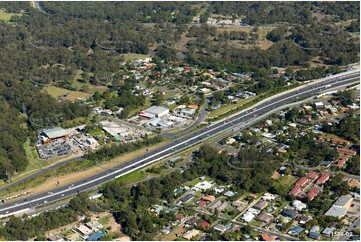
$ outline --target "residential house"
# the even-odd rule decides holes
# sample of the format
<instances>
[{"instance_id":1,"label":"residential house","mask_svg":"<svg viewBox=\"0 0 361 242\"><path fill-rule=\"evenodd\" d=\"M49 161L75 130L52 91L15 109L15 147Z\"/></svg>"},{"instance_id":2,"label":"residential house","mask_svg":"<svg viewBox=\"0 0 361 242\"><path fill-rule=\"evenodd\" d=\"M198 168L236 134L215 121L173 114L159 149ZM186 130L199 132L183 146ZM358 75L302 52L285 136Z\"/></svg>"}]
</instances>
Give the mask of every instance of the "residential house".
<instances>
[{"instance_id":1,"label":"residential house","mask_svg":"<svg viewBox=\"0 0 361 242\"><path fill-rule=\"evenodd\" d=\"M295 235L296 234L300 234L303 230L301 227L297 226L296 226L292 228L288 231L288 234Z\"/></svg>"},{"instance_id":2,"label":"residential house","mask_svg":"<svg viewBox=\"0 0 361 242\"><path fill-rule=\"evenodd\" d=\"M308 198L312 201L321 191L320 189L316 187L312 187L309 191L307 195Z\"/></svg>"},{"instance_id":3,"label":"residential house","mask_svg":"<svg viewBox=\"0 0 361 242\"><path fill-rule=\"evenodd\" d=\"M292 206L298 211L302 211L303 208L304 210L307 206L306 204L301 202L302 201L296 200L295 199L292 203Z\"/></svg>"},{"instance_id":4,"label":"residential house","mask_svg":"<svg viewBox=\"0 0 361 242\"><path fill-rule=\"evenodd\" d=\"M261 200L257 202L253 207L261 210L265 208L266 206L267 208L268 202L267 201Z\"/></svg>"},{"instance_id":5,"label":"residential house","mask_svg":"<svg viewBox=\"0 0 361 242\"><path fill-rule=\"evenodd\" d=\"M321 175L321 177L316 181L316 185L319 185L324 184L328 179L329 181L330 176L329 174L325 174Z\"/></svg>"},{"instance_id":6,"label":"residential house","mask_svg":"<svg viewBox=\"0 0 361 242\"><path fill-rule=\"evenodd\" d=\"M218 224L213 227L213 228L218 231L222 233L226 231L227 229L227 227L221 224Z\"/></svg>"},{"instance_id":7,"label":"residential house","mask_svg":"<svg viewBox=\"0 0 361 242\"><path fill-rule=\"evenodd\" d=\"M322 232L322 234L328 237L331 237L333 233L334 229L335 228L326 227Z\"/></svg>"},{"instance_id":8,"label":"residential house","mask_svg":"<svg viewBox=\"0 0 361 242\"><path fill-rule=\"evenodd\" d=\"M268 234L262 233L261 236L261 240L264 241L274 241L277 239L275 237L267 235Z\"/></svg>"},{"instance_id":9,"label":"residential house","mask_svg":"<svg viewBox=\"0 0 361 242\"><path fill-rule=\"evenodd\" d=\"M267 224L273 220L273 216L270 214L266 212L261 213L260 215L258 215L256 219L263 222L267 223Z\"/></svg>"},{"instance_id":10,"label":"residential house","mask_svg":"<svg viewBox=\"0 0 361 242\"><path fill-rule=\"evenodd\" d=\"M186 232L183 236L184 239L190 240L194 237L198 235L200 232L199 230L193 229L191 230Z\"/></svg>"},{"instance_id":11,"label":"residential house","mask_svg":"<svg viewBox=\"0 0 361 242\"><path fill-rule=\"evenodd\" d=\"M215 199L215 197L211 195L209 196L202 196L201 199L205 201L213 202Z\"/></svg>"},{"instance_id":12,"label":"residential house","mask_svg":"<svg viewBox=\"0 0 361 242\"><path fill-rule=\"evenodd\" d=\"M97 231L99 232L95 232L91 234L87 239L86 237L86 241L98 241L103 237L106 235L101 231Z\"/></svg>"},{"instance_id":13,"label":"residential house","mask_svg":"<svg viewBox=\"0 0 361 242\"><path fill-rule=\"evenodd\" d=\"M297 211L293 209L283 209L281 213L281 215L285 216L286 217L294 218L297 214Z\"/></svg>"}]
</instances>

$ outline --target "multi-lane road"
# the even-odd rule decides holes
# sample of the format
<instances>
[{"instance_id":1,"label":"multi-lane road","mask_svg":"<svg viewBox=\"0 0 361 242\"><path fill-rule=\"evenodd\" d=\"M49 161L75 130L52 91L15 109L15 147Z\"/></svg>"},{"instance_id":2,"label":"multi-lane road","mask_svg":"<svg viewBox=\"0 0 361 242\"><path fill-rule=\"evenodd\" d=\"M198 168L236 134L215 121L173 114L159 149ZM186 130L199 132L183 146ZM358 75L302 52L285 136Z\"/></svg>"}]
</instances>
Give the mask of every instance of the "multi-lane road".
<instances>
[{"instance_id":1,"label":"multi-lane road","mask_svg":"<svg viewBox=\"0 0 361 242\"><path fill-rule=\"evenodd\" d=\"M350 84L359 83L360 79L360 73L358 69L357 71L351 71L330 77L324 78L319 80L283 93L275 95L260 102L249 108L197 131L167 144L156 150L147 153L141 156L128 161L115 167L85 179L66 186L59 187L51 191L33 195L33 196L20 200L9 202L4 204L0 204L0 217L6 216L30 209L74 195L80 192L95 188L113 179L121 176L130 172L148 165L201 142L205 141L211 137L231 129L241 123L245 124L256 117L260 116L273 110L283 105L293 102L298 99L329 91L330 89L345 87Z\"/></svg>"}]
</instances>

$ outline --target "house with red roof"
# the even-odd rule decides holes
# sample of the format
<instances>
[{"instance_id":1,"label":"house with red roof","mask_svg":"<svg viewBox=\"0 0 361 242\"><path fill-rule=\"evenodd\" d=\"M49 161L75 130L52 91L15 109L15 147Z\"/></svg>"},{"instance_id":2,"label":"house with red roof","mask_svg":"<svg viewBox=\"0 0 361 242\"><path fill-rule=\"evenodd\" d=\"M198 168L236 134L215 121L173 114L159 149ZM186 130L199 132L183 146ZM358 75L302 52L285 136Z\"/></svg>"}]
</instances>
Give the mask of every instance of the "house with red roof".
<instances>
[{"instance_id":1,"label":"house with red roof","mask_svg":"<svg viewBox=\"0 0 361 242\"><path fill-rule=\"evenodd\" d=\"M343 156L337 161L336 161L334 165L337 167L342 168L340 167L344 167L344 166L349 159L347 156Z\"/></svg>"},{"instance_id":2,"label":"house with red roof","mask_svg":"<svg viewBox=\"0 0 361 242\"><path fill-rule=\"evenodd\" d=\"M295 185L289 193L290 195L297 196L297 194L301 191L301 187L299 185Z\"/></svg>"},{"instance_id":3,"label":"house with red roof","mask_svg":"<svg viewBox=\"0 0 361 242\"><path fill-rule=\"evenodd\" d=\"M341 154L346 155L352 156L356 155L356 151L343 148L337 148L337 152Z\"/></svg>"},{"instance_id":4,"label":"house with red roof","mask_svg":"<svg viewBox=\"0 0 361 242\"><path fill-rule=\"evenodd\" d=\"M263 233L261 235L261 240L264 241L275 241L275 237L269 236L267 234Z\"/></svg>"},{"instance_id":5,"label":"house with red roof","mask_svg":"<svg viewBox=\"0 0 361 242\"><path fill-rule=\"evenodd\" d=\"M347 140L342 139L338 138L332 138L331 140L334 145L340 144L343 145L350 145L350 142Z\"/></svg>"},{"instance_id":6,"label":"house with red roof","mask_svg":"<svg viewBox=\"0 0 361 242\"><path fill-rule=\"evenodd\" d=\"M211 225L206 221L201 221L203 222L199 222L198 225L200 227L208 227Z\"/></svg>"},{"instance_id":7,"label":"house with red roof","mask_svg":"<svg viewBox=\"0 0 361 242\"><path fill-rule=\"evenodd\" d=\"M317 179L319 176L319 174L313 171L311 171L311 172L307 174L307 177L313 180Z\"/></svg>"},{"instance_id":8,"label":"house with red roof","mask_svg":"<svg viewBox=\"0 0 361 242\"><path fill-rule=\"evenodd\" d=\"M329 174L323 174L316 182L317 186L318 185L325 183L328 179L329 181L330 175Z\"/></svg>"},{"instance_id":9,"label":"house with red roof","mask_svg":"<svg viewBox=\"0 0 361 242\"><path fill-rule=\"evenodd\" d=\"M312 201L321 191L321 190L315 187L312 187L309 191L307 195L308 198Z\"/></svg>"},{"instance_id":10,"label":"house with red roof","mask_svg":"<svg viewBox=\"0 0 361 242\"><path fill-rule=\"evenodd\" d=\"M211 195L209 196L203 196L200 198L206 201L213 202L215 199L215 197Z\"/></svg>"},{"instance_id":11,"label":"house with red roof","mask_svg":"<svg viewBox=\"0 0 361 242\"><path fill-rule=\"evenodd\" d=\"M198 203L198 207L203 208L207 206L207 202L202 200L201 199Z\"/></svg>"},{"instance_id":12,"label":"house with red roof","mask_svg":"<svg viewBox=\"0 0 361 242\"><path fill-rule=\"evenodd\" d=\"M305 177L301 177L296 183L295 186L301 186L301 187L306 185L306 184L308 181L309 180Z\"/></svg>"}]
</instances>

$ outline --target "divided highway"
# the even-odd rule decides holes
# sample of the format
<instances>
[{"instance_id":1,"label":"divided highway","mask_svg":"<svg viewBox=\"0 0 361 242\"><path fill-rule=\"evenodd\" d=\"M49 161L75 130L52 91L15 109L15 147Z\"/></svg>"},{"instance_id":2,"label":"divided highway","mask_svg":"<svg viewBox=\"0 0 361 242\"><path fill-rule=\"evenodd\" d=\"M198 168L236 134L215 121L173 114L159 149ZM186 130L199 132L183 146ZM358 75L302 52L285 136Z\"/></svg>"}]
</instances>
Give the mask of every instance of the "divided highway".
<instances>
[{"instance_id":1,"label":"divided highway","mask_svg":"<svg viewBox=\"0 0 361 242\"><path fill-rule=\"evenodd\" d=\"M211 137L231 129L242 123L246 124L255 117L260 116L281 106L293 102L298 99L325 92L338 87L344 87L351 84L359 83L360 79L360 73L358 69L357 71L351 71L322 79L277 95L273 96L262 101L249 108L206 127L184 137L177 139L170 143L156 150L147 153L142 156L135 158L108 170L70 185L59 187L51 191L33 195L25 199L9 202L4 204L0 204L0 218L6 216L50 203L76 194L80 192L95 188L113 179L121 176L130 172L148 165L201 142L205 141Z\"/></svg>"}]
</instances>

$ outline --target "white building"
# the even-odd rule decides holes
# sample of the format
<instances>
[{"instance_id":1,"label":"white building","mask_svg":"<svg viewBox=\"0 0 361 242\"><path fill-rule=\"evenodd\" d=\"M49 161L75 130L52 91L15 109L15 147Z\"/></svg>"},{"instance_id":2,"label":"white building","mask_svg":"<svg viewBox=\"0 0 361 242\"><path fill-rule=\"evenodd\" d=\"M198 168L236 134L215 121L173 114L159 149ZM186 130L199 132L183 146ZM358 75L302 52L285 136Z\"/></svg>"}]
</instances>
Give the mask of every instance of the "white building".
<instances>
[{"instance_id":1,"label":"white building","mask_svg":"<svg viewBox=\"0 0 361 242\"><path fill-rule=\"evenodd\" d=\"M306 208L307 206L306 204L301 202L302 201L296 200L294 200L292 204L292 205L297 211L301 211L301 210Z\"/></svg>"},{"instance_id":2,"label":"white building","mask_svg":"<svg viewBox=\"0 0 361 242\"><path fill-rule=\"evenodd\" d=\"M143 117L150 118L159 117L157 118L162 117L168 114L169 114L169 110L170 109L159 106L151 106L151 107L141 112L140 113L139 115Z\"/></svg>"}]
</instances>

